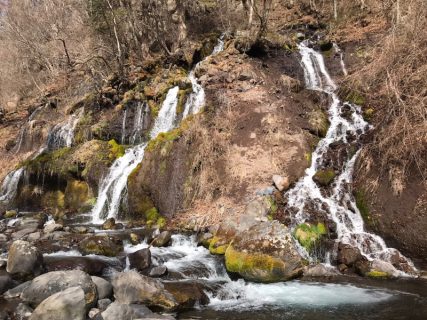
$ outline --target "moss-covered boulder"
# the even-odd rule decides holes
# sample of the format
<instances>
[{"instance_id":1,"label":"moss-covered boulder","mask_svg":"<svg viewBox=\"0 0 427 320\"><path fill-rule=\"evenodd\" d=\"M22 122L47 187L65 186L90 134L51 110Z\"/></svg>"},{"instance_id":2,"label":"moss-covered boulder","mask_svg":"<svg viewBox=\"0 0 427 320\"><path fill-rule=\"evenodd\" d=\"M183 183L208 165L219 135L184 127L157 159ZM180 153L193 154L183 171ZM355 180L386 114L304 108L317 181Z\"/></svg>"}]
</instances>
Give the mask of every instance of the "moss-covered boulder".
<instances>
[{"instance_id":1,"label":"moss-covered boulder","mask_svg":"<svg viewBox=\"0 0 427 320\"><path fill-rule=\"evenodd\" d=\"M290 280L301 275L303 271L303 260L297 251L291 234L286 226L276 221L270 221L266 222L261 222L253 226L246 231L235 236L225 253L225 257L226 267L229 272L237 273L246 280L266 283Z\"/></svg>"},{"instance_id":2,"label":"moss-covered boulder","mask_svg":"<svg viewBox=\"0 0 427 320\"><path fill-rule=\"evenodd\" d=\"M87 182L79 180L69 179L67 183L64 196L65 208L72 211L77 211L87 203L92 196L92 193Z\"/></svg>"},{"instance_id":3,"label":"moss-covered boulder","mask_svg":"<svg viewBox=\"0 0 427 320\"><path fill-rule=\"evenodd\" d=\"M79 250L82 254L87 255L91 254L107 256L113 257L118 255L119 253L123 251L123 244L120 240L106 236L92 236L82 240L79 244Z\"/></svg>"},{"instance_id":4,"label":"moss-covered boulder","mask_svg":"<svg viewBox=\"0 0 427 320\"><path fill-rule=\"evenodd\" d=\"M309 252L313 251L319 246L322 240L327 233L327 229L324 223L320 223L314 224L304 223L297 226L294 232L294 236L303 247Z\"/></svg>"},{"instance_id":5,"label":"moss-covered boulder","mask_svg":"<svg viewBox=\"0 0 427 320\"><path fill-rule=\"evenodd\" d=\"M313 181L317 183L318 185L323 186L327 186L333 181L336 176L334 169L330 168L326 168L328 169L322 169L317 171L313 177Z\"/></svg>"},{"instance_id":6,"label":"moss-covered boulder","mask_svg":"<svg viewBox=\"0 0 427 320\"><path fill-rule=\"evenodd\" d=\"M327 114L323 110L319 109L317 109L310 112L308 121L310 126L310 132L320 137L325 137L330 125Z\"/></svg>"}]
</instances>

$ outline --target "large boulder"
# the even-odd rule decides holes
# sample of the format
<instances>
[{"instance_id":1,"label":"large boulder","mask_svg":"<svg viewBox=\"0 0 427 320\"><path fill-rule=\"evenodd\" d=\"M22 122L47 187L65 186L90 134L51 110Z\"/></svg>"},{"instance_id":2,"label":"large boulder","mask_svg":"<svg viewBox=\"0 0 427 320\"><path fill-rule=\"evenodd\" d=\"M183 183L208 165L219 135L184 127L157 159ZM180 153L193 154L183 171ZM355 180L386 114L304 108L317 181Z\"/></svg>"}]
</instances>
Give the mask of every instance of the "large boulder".
<instances>
[{"instance_id":1,"label":"large boulder","mask_svg":"<svg viewBox=\"0 0 427 320\"><path fill-rule=\"evenodd\" d=\"M188 309L192 308L196 305L207 305L209 302L209 298L204 291L203 286L196 282L165 282L165 287L175 298L179 305L178 309Z\"/></svg>"},{"instance_id":2,"label":"large boulder","mask_svg":"<svg viewBox=\"0 0 427 320\"><path fill-rule=\"evenodd\" d=\"M72 270L70 271L56 271L47 273L35 278L29 286L23 291L21 296L22 300L29 303L34 306L39 304L48 297L56 293L72 287L81 287L84 293L85 304L89 307L95 304L98 297L96 285L88 274L79 270Z\"/></svg>"},{"instance_id":3,"label":"large boulder","mask_svg":"<svg viewBox=\"0 0 427 320\"><path fill-rule=\"evenodd\" d=\"M37 248L33 246L29 243L21 240L18 240L13 242L9 250L7 265L6 269L9 274L14 275L26 277L27 276L36 276L42 273L43 269L43 257Z\"/></svg>"},{"instance_id":4,"label":"large boulder","mask_svg":"<svg viewBox=\"0 0 427 320\"><path fill-rule=\"evenodd\" d=\"M145 318L152 315L154 313L149 309L143 305L131 304L122 304L116 301L109 305L107 309L102 313L102 318L105 320L132 320L136 319Z\"/></svg>"},{"instance_id":5,"label":"large boulder","mask_svg":"<svg viewBox=\"0 0 427 320\"><path fill-rule=\"evenodd\" d=\"M95 236L92 236L85 239L79 243L79 249L82 254L87 255L91 254L108 256L113 257L118 255L123 249L123 245L121 241L117 239L108 236L99 235Z\"/></svg>"},{"instance_id":6,"label":"large boulder","mask_svg":"<svg viewBox=\"0 0 427 320\"><path fill-rule=\"evenodd\" d=\"M152 246L157 247L162 247L168 245L171 240L171 237L172 235L170 231L164 231L159 234L159 235L155 237L151 244Z\"/></svg>"},{"instance_id":7,"label":"large boulder","mask_svg":"<svg viewBox=\"0 0 427 320\"><path fill-rule=\"evenodd\" d=\"M140 271L147 269L151 264L151 253L149 248L144 248L128 255L129 263L129 267L132 269L136 269Z\"/></svg>"},{"instance_id":8,"label":"large boulder","mask_svg":"<svg viewBox=\"0 0 427 320\"><path fill-rule=\"evenodd\" d=\"M134 303L139 304L143 304L148 306L159 307L170 310L178 307L178 304L174 297L166 290L164 286L159 280L150 278L142 275L135 271L130 271L128 272L118 273L114 278L112 282L115 297L117 302L125 304L130 304Z\"/></svg>"},{"instance_id":9,"label":"large boulder","mask_svg":"<svg viewBox=\"0 0 427 320\"><path fill-rule=\"evenodd\" d=\"M30 320L86 320L86 308L85 293L81 287L72 287L56 293L50 296L40 303L31 315Z\"/></svg>"},{"instance_id":10,"label":"large boulder","mask_svg":"<svg viewBox=\"0 0 427 320\"><path fill-rule=\"evenodd\" d=\"M112 296L113 292L113 288L111 284L106 280L102 278L94 276L91 277L92 280L95 284L97 289L98 295L98 299L102 299L109 298Z\"/></svg>"},{"instance_id":11,"label":"large boulder","mask_svg":"<svg viewBox=\"0 0 427 320\"><path fill-rule=\"evenodd\" d=\"M288 228L277 221L270 221L266 222L261 222L253 226L246 231L238 234L234 238L232 244L230 244L225 253L225 257L226 267L228 271L238 274L247 280L259 282L273 282L290 280L301 275L303 271L303 261L296 249L294 241Z\"/></svg>"},{"instance_id":12,"label":"large boulder","mask_svg":"<svg viewBox=\"0 0 427 320\"><path fill-rule=\"evenodd\" d=\"M338 249L337 258L338 264L343 264L349 267L351 267L356 264L355 263L363 258L363 257L359 249L348 244L341 243L338 245Z\"/></svg>"},{"instance_id":13,"label":"large boulder","mask_svg":"<svg viewBox=\"0 0 427 320\"><path fill-rule=\"evenodd\" d=\"M77 270L81 270L91 275L102 275L104 269L108 268L109 264L104 260L93 257L61 256L45 256L44 258L45 266L48 272L55 271Z\"/></svg>"}]
</instances>

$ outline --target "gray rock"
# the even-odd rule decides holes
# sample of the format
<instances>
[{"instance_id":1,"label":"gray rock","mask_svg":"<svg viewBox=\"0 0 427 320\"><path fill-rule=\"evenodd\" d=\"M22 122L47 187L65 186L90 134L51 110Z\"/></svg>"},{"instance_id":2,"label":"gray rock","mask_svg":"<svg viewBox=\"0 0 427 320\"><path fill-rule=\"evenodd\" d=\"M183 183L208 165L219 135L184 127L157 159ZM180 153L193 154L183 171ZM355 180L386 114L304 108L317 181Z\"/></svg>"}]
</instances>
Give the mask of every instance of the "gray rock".
<instances>
[{"instance_id":1,"label":"gray rock","mask_svg":"<svg viewBox=\"0 0 427 320\"><path fill-rule=\"evenodd\" d=\"M86 305L89 307L95 304L97 300L97 289L95 284L87 273L79 270L72 270L68 271L56 271L47 273L35 278L32 282L22 293L21 297L23 301L35 306L42 302L46 298L56 293L72 287L81 287L84 292L86 299Z\"/></svg>"},{"instance_id":2,"label":"gray rock","mask_svg":"<svg viewBox=\"0 0 427 320\"><path fill-rule=\"evenodd\" d=\"M101 312L102 311L96 308L93 308L89 311L88 316L91 319L95 319Z\"/></svg>"},{"instance_id":3,"label":"gray rock","mask_svg":"<svg viewBox=\"0 0 427 320\"><path fill-rule=\"evenodd\" d=\"M57 231L62 231L63 229L63 225L55 223L50 223L46 225L45 225L44 229L44 233L48 234Z\"/></svg>"},{"instance_id":4,"label":"gray rock","mask_svg":"<svg viewBox=\"0 0 427 320\"><path fill-rule=\"evenodd\" d=\"M339 243L338 250L337 258L338 264L343 264L349 267L351 267L358 261L362 259L362 256L359 249L348 244Z\"/></svg>"},{"instance_id":5,"label":"gray rock","mask_svg":"<svg viewBox=\"0 0 427 320\"><path fill-rule=\"evenodd\" d=\"M50 296L41 302L31 315L30 320L85 320L86 312L86 308L85 293L81 287L72 287L62 291L58 292Z\"/></svg>"},{"instance_id":6,"label":"gray rock","mask_svg":"<svg viewBox=\"0 0 427 320\"><path fill-rule=\"evenodd\" d=\"M5 275L0 276L0 295L1 295L13 286L13 282L11 277L7 274Z\"/></svg>"},{"instance_id":7,"label":"gray rock","mask_svg":"<svg viewBox=\"0 0 427 320\"><path fill-rule=\"evenodd\" d=\"M29 319L29 318L33 312L33 309L26 304L22 303L20 303L17 307L15 311L15 315L17 320L24 320Z\"/></svg>"},{"instance_id":8,"label":"gray rock","mask_svg":"<svg viewBox=\"0 0 427 320\"><path fill-rule=\"evenodd\" d=\"M259 190L256 191L256 195L261 196L271 195L273 194L275 189L273 188L275 187L267 187L267 188Z\"/></svg>"},{"instance_id":9,"label":"gray rock","mask_svg":"<svg viewBox=\"0 0 427 320\"><path fill-rule=\"evenodd\" d=\"M176 318L170 315L152 314L151 316L147 316L143 318L135 319L136 320L175 320Z\"/></svg>"},{"instance_id":10,"label":"gray rock","mask_svg":"<svg viewBox=\"0 0 427 320\"><path fill-rule=\"evenodd\" d=\"M139 318L147 319L147 315L150 318L153 313L146 307L142 305L130 304L122 304L116 301L109 306L103 313L102 311L102 316L104 320L131 320Z\"/></svg>"},{"instance_id":11,"label":"gray rock","mask_svg":"<svg viewBox=\"0 0 427 320\"><path fill-rule=\"evenodd\" d=\"M167 274L168 272L168 270L166 266L162 265L160 266L158 266L151 269L149 275L151 277L161 277Z\"/></svg>"},{"instance_id":12,"label":"gray rock","mask_svg":"<svg viewBox=\"0 0 427 320\"><path fill-rule=\"evenodd\" d=\"M131 271L127 272L117 273L112 282L114 290L114 295L118 303L129 304L135 303L140 304L144 304L148 306L160 307L166 309L172 309L177 308L178 304L172 295L165 289L163 284L159 280L150 278L142 275L135 271Z\"/></svg>"},{"instance_id":13,"label":"gray rock","mask_svg":"<svg viewBox=\"0 0 427 320\"><path fill-rule=\"evenodd\" d=\"M289 179L288 177L283 177L279 175L273 175L272 179L275 186L279 191L283 191L288 189L290 184Z\"/></svg>"},{"instance_id":14,"label":"gray rock","mask_svg":"<svg viewBox=\"0 0 427 320\"><path fill-rule=\"evenodd\" d=\"M377 260L373 260L371 266L371 271L381 272L386 273L388 277L399 277L399 273L394 267L391 263L384 261L376 259Z\"/></svg>"},{"instance_id":15,"label":"gray rock","mask_svg":"<svg viewBox=\"0 0 427 320\"><path fill-rule=\"evenodd\" d=\"M327 277L339 275L339 272L333 267L328 267L322 264L316 264L318 265L310 266L306 267L304 271L304 276L311 277Z\"/></svg>"},{"instance_id":16,"label":"gray rock","mask_svg":"<svg viewBox=\"0 0 427 320\"><path fill-rule=\"evenodd\" d=\"M13 233L12 236L12 240L18 240L25 239L28 235L37 231L37 227L29 227L31 228L26 228Z\"/></svg>"},{"instance_id":17,"label":"gray rock","mask_svg":"<svg viewBox=\"0 0 427 320\"><path fill-rule=\"evenodd\" d=\"M25 276L32 275L36 276L42 273L43 269L43 257L37 248L33 246L29 243L21 240L18 240L13 242L9 250L8 260L7 265L7 272L13 275Z\"/></svg>"},{"instance_id":18,"label":"gray rock","mask_svg":"<svg viewBox=\"0 0 427 320\"><path fill-rule=\"evenodd\" d=\"M9 290L4 293L4 298L7 299L12 299L20 297L23 291L30 285L32 281L27 281Z\"/></svg>"},{"instance_id":19,"label":"gray rock","mask_svg":"<svg viewBox=\"0 0 427 320\"><path fill-rule=\"evenodd\" d=\"M98 295L98 299L102 299L111 297L113 293L113 288L111 284L106 280L102 278L94 276L91 277L92 280L95 284L97 288Z\"/></svg>"},{"instance_id":20,"label":"gray rock","mask_svg":"<svg viewBox=\"0 0 427 320\"><path fill-rule=\"evenodd\" d=\"M249 203L248 204L245 209L245 216L256 217L254 218L260 217L264 217L268 214L270 207L270 206L265 199L261 198L262 199L257 199L253 200Z\"/></svg>"},{"instance_id":21,"label":"gray rock","mask_svg":"<svg viewBox=\"0 0 427 320\"><path fill-rule=\"evenodd\" d=\"M139 271L145 270L151 266L151 253L149 248L144 248L128 255L129 262L129 266L131 269L135 269Z\"/></svg>"},{"instance_id":22,"label":"gray rock","mask_svg":"<svg viewBox=\"0 0 427 320\"><path fill-rule=\"evenodd\" d=\"M8 241L8 237L4 234L0 234L0 244L6 243Z\"/></svg>"},{"instance_id":23,"label":"gray rock","mask_svg":"<svg viewBox=\"0 0 427 320\"><path fill-rule=\"evenodd\" d=\"M98 303L97 305L98 309L100 309L102 311L106 310L108 307L112 302L110 299L100 299L99 301L98 299Z\"/></svg>"},{"instance_id":24,"label":"gray rock","mask_svg":"<svg viewBox=\"0 0 427 320\"><path fill-rule=\"evenodd\" d=\"M39 231L35 231L37 232L32 233L27 236L27 240L31 242L33 242L39 240L41 236L41 233Z\"/></svg>"},{"instance_id":25,"label":"gray rock","mask_svg":"<svg viewBox=\"0 0 427 320\"><path fill-rule=\"evenodd\" d=\"M172 234L170 231L164 231L159 234L159 235L155 237L151 244L152 246L157 247L161 247L165 246L170 242Z\"/></svg>"}]
</instances>

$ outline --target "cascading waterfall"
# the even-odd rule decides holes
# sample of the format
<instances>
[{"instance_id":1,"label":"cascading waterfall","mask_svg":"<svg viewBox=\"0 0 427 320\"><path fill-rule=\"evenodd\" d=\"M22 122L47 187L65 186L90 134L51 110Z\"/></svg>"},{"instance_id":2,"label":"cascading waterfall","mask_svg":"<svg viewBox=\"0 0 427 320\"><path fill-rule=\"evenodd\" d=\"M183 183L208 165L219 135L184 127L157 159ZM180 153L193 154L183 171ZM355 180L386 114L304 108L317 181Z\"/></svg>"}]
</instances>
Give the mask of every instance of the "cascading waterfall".
<instances>
[{"instance_id":1,"label":"cascading waterfall","mask_svg":"<svg viewBox=\"0 0 427 320\"><path fill-rule=\"evenodd\" d=\"M144 126L144 121L145 117L148 112L148 104L145 102L141 102L139 103L138 103L136 112L134 118L134 124L132 134L130 138L130 144L134 145L135 144L141 143Z\"/></svg>"},{"instance_id":2,"label":"cascading waterfall","mask_svg":"<svg viewBox=\"0 0 427 320\"><path fill-rule=\"evenodd\" d=\"M66 121L58 124L53 127L49 132L46 144L48 150L50 151L58 149L64 147L71 147L74 139L74 132L77 125L84 110L80 109L80 110L68 117Z\"/></svg>"},{"instance_id":3,"label":"cascading waterfall","mask_svg":"<svg viewBox=\"0 0 427 320\"><path fill-rule=\"evenodd\" d=\"M321 140L313 153L311 166L306 170L305 175L296 185L296 186L285 194L288 200L288 206L296 211L292 221L295 225L303 223L311 218L306 208L314 205L317 212L323 212L336 224L337 242L346 243L358 248L364 256L370 260L377 259L389 262L392 256L399 252L395 249L388 248L382 238L376 235L364 231L364 222L349 188L352 182L353 168L359 152L355 152L345 163L341 172L335 179L329 192L322 192L321 188L313 181L313 177L318 170L323 168L325 158L333 143L341 143L348 144L350 139L354 141L359 141L361 137L370 127L363 118L359 106L347 102L342 103L335 92L337 87L327 72L322 55L302 43L298 46L302 59L301 63L304 70L304 75L307 88L326 93L331 99L329 114L330 127L324 139ZM308 257L307 251L301 252ZM408 260L409 266L413 266Z\"/></svg>"},{"instance_id":4,"label":"cascading waterfall","mask_svg":"<svg viewBox=\"0 0 427 320\"><path fill-rule=\"evenodd\" d=\"M97 201L92 211L92 221L95 223L102 223L104 219L113 217L117 218L122 199L126 189L128 176L144 158L144 153L147 143L143 143L131 148L127 149L125 155L114 162L110 169L108 174L102 181ZM171 131L177 124L176 112L177 111L179 86L175 86L169 90L150 133L150 139L156 138L159 133ZM190 114L198 113L205 102L205 93L203 88L197 81L194 71L202 62L201 60L189 74L189 81L191 82L193 91L187 99L184 110L182 120ZM144 113L148 112L148 105L144 104L140 104L135 115L134 132L140 132L140 137L142 132L144 119ZM221 37L214 49L212 54L216 54L224 49L224 42ZM126 113L124 113L124 117L122 125L122 140L124 141L126 122ZM138 142L131 139L131 141Z\"/></svg>"},{"instance_id":5,"label":"cascading waterfall","mask_svg":"<svg viewBox=\"0 0 427 320\"><path fill-rule=\"evenodd\" d=\"M24 175L25 170L24 168L20 168L18 169L13 171L8 174L3 181L2 185L0 189L0 203L7 203L11 201L15 198L17 192L18 186L22 176Z\"/></svg>"},{"instance_id":6,"label":"cascading waterfall","mask_svg":"<svg viewBox=\"0 0 427 320\"><path fill-rule=\"evenodd\" d=\"M39 113L44 106L39 106L41 107L36 108L29 117L27 122L21 129L18 137L18 141L17 141L15 153L19 153L21 150L23 142L24 142L25 136L28 132L29 130L30 136L34 125L34 120L35 116Z\"/></svg>"},{"instance_id":7,"label":"cascading waterfall","mask_svg":"<svg viewBox=\"0 0 427 320\"><path fill-rule=\"evenodd\" d=\"M143 159L145 150L147 143L143 143L126 150L125 155L116 160L111 167L107 176L102 181L96 204L92 210L92 219L94 223L102 223L104 219L113 217L117 218L123 194L126 188L128 178L131 173ZM163 104L150 134L151 138L155 138L160 132L166 132L174 128L176 116L176 109L178 101L178 95L179 87L175 87L170 89Z\"/></svg>"},{"instance_id":8,"label":"cascading waterfall","mask_svg":"<svg viewBox=\"0 0 427 320\"><path fill-rule=\"evenodd\" d=\"M341 49L340 49L336 43L333 43L334 52L340 56L340 63L342 70L344 76L347 76L348 74L344 61L343 57L343 53Z\"/></svg>"},{"instance_id":9,"label":"cascading waterfall","mask_svg":"<svg viewBox=\"0 0 427 320\"><path fill-rule=\"evenodd\" d=\"M125 144L126 138L126 129L127 113L127 108L125 108L123 112L122 128L121 133L121 144Z\"/></svg>"}]
</instances>

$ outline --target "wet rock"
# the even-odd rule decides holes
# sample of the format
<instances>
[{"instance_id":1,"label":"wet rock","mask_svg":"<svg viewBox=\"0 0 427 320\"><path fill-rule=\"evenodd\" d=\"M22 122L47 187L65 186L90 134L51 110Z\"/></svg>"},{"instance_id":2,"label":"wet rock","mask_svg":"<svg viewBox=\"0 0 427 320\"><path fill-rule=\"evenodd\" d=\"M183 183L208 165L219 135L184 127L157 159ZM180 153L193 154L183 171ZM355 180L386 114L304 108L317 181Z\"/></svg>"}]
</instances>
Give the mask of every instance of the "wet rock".
<instances>
[{"instance_id":1,"label":"wet rock","mask_svg":"<svg viewBox=\"0 0 427 320\"><path fill-rule=\"evenodd\" d=\"M9 274L20 277L35 276L41 274L44 268L43 261L43 257L37 248L33 246L29 243L21 240L18 240L13 242L9 250L8 260L6 269Z\"/></svg>"},{"instance_id":2,"label":"wet rock","mask_svg":"<svg viewBox=\"0 0 427 320\"><path fill-rule=\"evenodd\" d=\"M296 38L299 40L304 40L305 39L305 35L303 33L299 32L296 34Z\"/></svg>"},{"instance_id":3,"label":"wet rock","mask_svg":"<svg viewBox=\"0 0 427 320\"><path fill-rule=\"evenodd\" d=\"M109 305L109 306L103 313L102 311L102 316L104 320L127 320L142 319L152 315L154 313L149 309L143 305L131 304L123 304L116 301Z\"/></svg>"},{"instance_id":4,"label":"wet rock","mask_svg":"<svg viewBox=\"0 0 427 320\"><path fill-rule=\"evenodd\" d=\"M129 237L131 244L136 245L140 243L141 241L141 237L137 234L135 233L131 233L129 236Z\"/></svg>"},{"instance_id":5,"label":"wet rock","mask_svg":"<svg viewBox=\"0 0 427 320\"><path fill-rule=\"evenodd\" d=\"M203 245L203 246L208 248L209 246L209 241L213 236L213 234L209 232L204 232L206 233L199 233L197 236L197 244L199 245Z\"/></svg>"},{"instance_id":6,"label":"wet rock","mask_svg":"<svg viewBox=\"0 0 427 320\"><path fill-rule=\"evenodd\" d=\"M365 276L371 269L371 262L366 259L366 258L362 256L362 258L354 263L354 266L353 266L356 273L362 276Z\"/></svg>"},{"instance_id":7,"label":"wet rock","mask_svg":"<svg viewBox=\"0 0 427 320\"><path fill-rule=\"evenodd\" d=\"M13 286L13 282L11 277L8 275L4 275L0 276L0 295L1 295Z\"/></svg>"},{"instance_id":8,"label":"wet rock","mask_svg":"<svg viewBox=\"0 0 427 320\"><path fill-rule=\"evenodd\" d=\"M234 237L232 244L228 247L225 253L225 257L226 267L229 272L237 273L247 280L261 282L268 282L285 281L300 276L303 271L303 262L294 245L292 236L287 227L277 221L270 221L266 222L260 222L250 228L246 231L238 234Z\"/></svg>"},{"instance_id":9,"label":"wet rock","mask_svg":"<svg viewBox=\"0 0 427 320\"><path fill-rule=\"evenodd\" d=\"M355 263L363 258L361 254L359 249L348 244L339 243L338 249L337 260L338 264L343 264L349 267L352 267Z\"/></svg>"},{"instance_id":10,"label":"wet rock","mask_svg":"<svg viewBox=\"0 0 427 320\"><path fill-rule=\"evenodd\" d=\"M206 305L209 303L209 299L205 292L203 287L199 283L195 282L165 282L165 287L173 296L179 305L178 309L188 309L192 308L196 305Z\"/></svg>"},{"instance_id":11,"label":"wet rock","mask_svg":"<svg viewBox=\"0 0 427 320\"><path fill-rule=\"evenodd\" d=\"M169 231L164 231L154 238L154 239L151 243L152 246L156 247L160 247L167 246L169 243L171 239L172 233Z\"/></svg>"},{"instance_id":12,"label":"wet rock","mask_svg":"<svg viewBox=\"0 0 427 320\"><path fill-rule=\"evenodd\" d=\"M100 315L101 312L102 311L96 308L93 308L89 311L88 316L91 319L96 319L97 316Z\"/></svg>"},{"instance_id":13,"label":"wet rock","mask_svg":"<svg viewBox=\"0 0 427 320\"><path fill-rule=\"evenodd\" d=\"M399 276L399 272L394 268L392 264L385 261L379 260L377 259L372 261L370 271L365 275L367 276L375 278L388 278L397 277Z\"/></svg>"},{"instance_id":14,"label":"wet rock","mask_svg":"<svg viewBox=\"0 0 427 320\"><path fill-rule=\"evenodd\" d=\"M44 233L48 233L46 234L52 233L56 231L62 231L63 229L63 225L55 223L50 223L46 225L45 225L44 229Z\"/></svg>"},{"instance_id":15,"label":"wet rock","mask_svg":"<svg viewBox=\"0 0 427 320\"><path fill-rule=\"evenodd\" d=\"M4 234L0 234L0 245L4 244L8 241L8 237Z\"/></svg>"},{"instance_id":16,"label":"wet rock","mask_svg":"<svg viewBox=\"0 0 427 320\"><path fill-rule=\"evenodd\" d=\"M172 295L165 289L163 284L159 280L146 277L134 271L130 271L128 272L118 273L114 278L112 282L114 290L114 294L117 302L127 304L136 303L154 307L160 307L166 309L175 309L178 305L178 304Z\"/></svg>"},{"instance_id":17,"label":"wet rock","mask_svg":"<svg viewBox=\"0 0 427 320\"><path fill-rule=\"evenodd\" d=\"M19 303L15 311L15 315L16 319L20 320L24 320L29 319L29 318L33 312L33 309L26 304L22 303Z\"/></svg>"},{"instance_id":18,"label":"wet rock","mask_svg":"<svg viewBox=\"0 0 427 320\"><path fill-rule=\"evenodd\" d=\"M304 276L311 277L329 277L339 275L339 274L335 268L333 267L326 266L322 264L316 264L318 265L310 266L306 267L304 271Z\"/></svg>"},{"instance_id":19,"label":"wet rock","mask_svg":"<svg viewBox=\"0 0 427 320\"><path fill-rule=\"evenodd\" d=\"M288 177L284 177L277 175L273 175L272 179L275 186L279 191L283 191L288 189L290 185L289 179Z\"/></svg>"},{"instance_id":20,"label":"wet rock","mask_svg":"<svg viewBox=\"0 0 427 320\"><path fill-rule=\"evenodd\" d=\"M39 231L35 231L37 232L32 233L27 236L27 241L32 242L39 240L41 236L41 233Z\"/></svg>"},{"instance_id":21,"label":"wet rock","mask_svg":"<svg viewBox=\"0 0 427 320\"><path fill-rule=\"evenodd\" d=\"M114 218L110 218L108 219L103 223L102 228L104 230L113 230L115 228L116 222L115 224L115 220Z\"/></svg>"},{"instance_id":22,"label":"wet rock","mask_svg":"<svg viewBox=\"0 0 427 320\"><path fill-rule=\"evenodd\" d=\"M85 234L89 231L87 227L81 226L77 226L79 227L74 227L72 230L73 233L81 234Z\"/></svg>"},{"instance_id":23,"label":"wet rock","mask_svg":"<svg viewBox=\"0 0 427 320\"><path fill-rule=\"evenodd\" d=\"M149 248L144 248L128 255L129 263L129 265L131 269L135 269L139 271L143 271L151 266L151 253Z\"/></svg>"},{"instance_id":24,"label":"wet rock","mask_svg":"<svg viewBox=\"0 0 427 320\"><path fill-rule=\"evenodd\" d=\"M100 309L102 311L106 310L108 307L112 302L110 299L99 299L97 305L98 309Z\"/></svg>"},{"instance_id":25,"label":"wet rock","mask_svg":"<svg viewBox=\"0 0 427 320\"><path fill-rule=\"evenodd\" d=\"M106 280L102 278L94 276L91 277L92 280L95 284L97 289L98 295L98 299L103 299L111 297L113 293L113 288L111 284Z\"/></svg>"},{"instance_id":26,"label":"wet rock","mask_svg":"<svg viewBox=\"0 0 427 320\"><path fill-rule=\"evenodd\" d=\"M30 285L32 281L27 281L5 292L3 296L4 296L5 299L12 299L20 297L23 291Z\"/></svg>"},{"instance_id":27,"label":"wet rock","mask_svg":"<svg viewBox=\"0 0 427 320\"><path fill-rule=\"evenodd\" d=\"M86 255L91 254L108 256L113 257L118 255L123 250L123 246L122 242L107 236L92 236L85 239L79 243L79 249L82 254Z\"/></svg>"},{"instance_id":28,"label":"wet rock","mask_svg":"<svg viewBox=\"0 0 427 320\"><path fill-rule=\"evenodd\" d=\"M23 229L13 233L12 236L12 240L24 240L28 235L37 231L37 227L31 227L29 228Z\"/></svg>"},{"instance_id":29,"label":"wet rock","mask_svg":"<svg viewBox=\"0 0 427 320\"><path fill-rule=\"evenodd\" d=\"M151 269L149 275L151 277L161 277L167 274L168 272L168 270L166 266L162 265L161 266L157 266Z\"/></svg>"},{"instance_id":30,"label":"wet rock","mask_svg":"<svg viewBox=\"0 0 427 320\"><path fill-rule=\"evenodd\" d=\"M334 169L330 168L326 169L324 169L318 170L315 174L312 179L317 184L321 186L328 186L334 179L336 175Z\"/></svg>"},{"instance_id":31,"label":"wet rock","mask_svg":"<svg viewBox=\"0 0 427 320\"><path fill-rule=\"evenodd\" d=\"M31 305L35 306L42 302L45 299L58 292L74 287L81 287L84 293L85 305L89 307L95 304L97 300L97 289L95 284L87 273L79 270L72 270L70 271L57 271L44 274L34 279L27 288L23 290L21 297L24 302L28 302Z\"/></svg>"},{"instance_id":32,"label":"wet rock","mask_svg":"<svg viewBox=\"0 0 427 320\"><path fill-rule=\"evenodd\" d=\"M105 261L91 257L85 257L49 256L45 256L44 259L46 269L48 272L55 271L80 270L85 272L91 275L102 275L103 271L110 265Z\"/></svg>"},{"instance_id":33,"label":"wet rock","mask_svg":"<svg viewBox=\"0 0 427 320\"><path fill-rule=\"evenodd\" d=\"M86 306L85 293L82 288L77 286L78 287L72 287L53 294L41 302L34 311L29 320L85 320L86 312Z\"/></svg>"}]
</instances>

